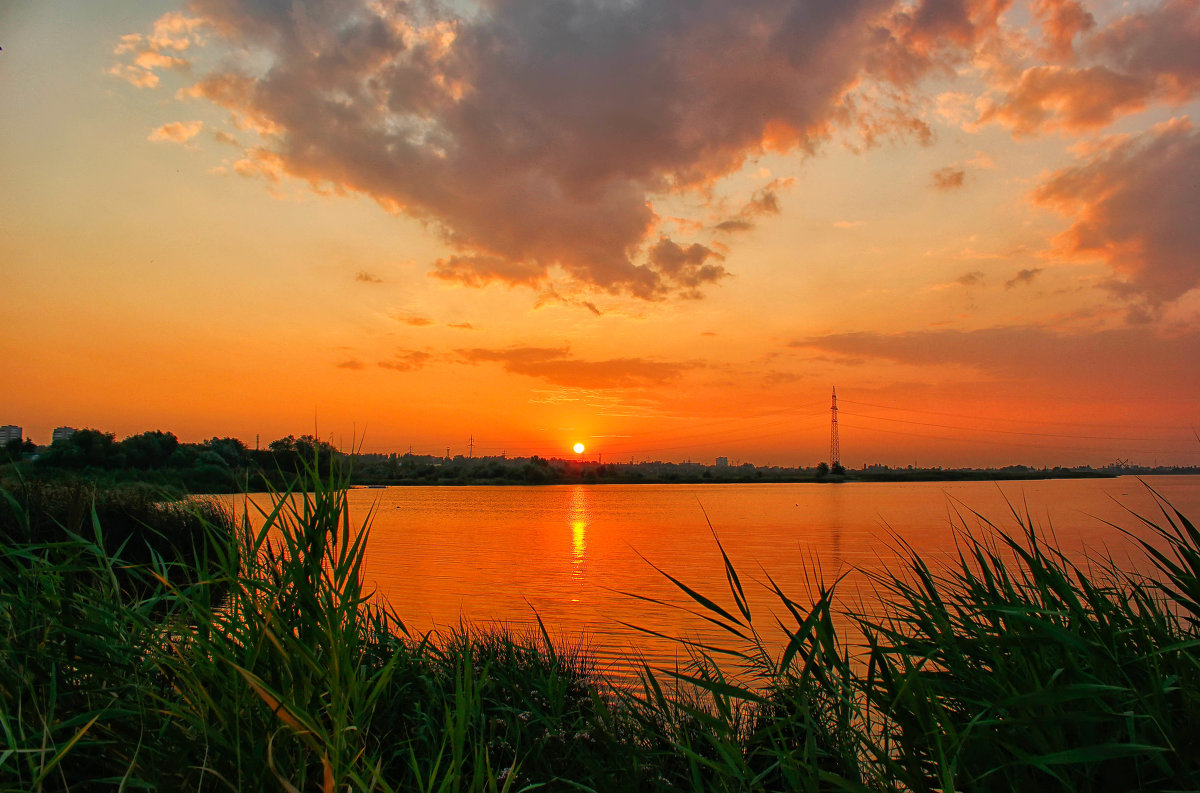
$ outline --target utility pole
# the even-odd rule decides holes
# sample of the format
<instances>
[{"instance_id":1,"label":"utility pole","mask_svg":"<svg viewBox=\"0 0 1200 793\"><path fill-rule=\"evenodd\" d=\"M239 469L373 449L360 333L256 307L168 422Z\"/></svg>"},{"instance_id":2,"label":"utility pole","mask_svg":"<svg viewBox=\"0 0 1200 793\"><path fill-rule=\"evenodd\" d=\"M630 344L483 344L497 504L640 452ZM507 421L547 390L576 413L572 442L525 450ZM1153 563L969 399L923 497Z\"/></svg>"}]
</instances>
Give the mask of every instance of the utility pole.
<instances>
[{"instance_id":1,"label":"utility pole","mask_svg":"<svg viewBox=\"0 0 1200 793\"><path fill-rule=\"evenodd\" d=\"M833 387L831 413L831 433L830 456L830 465L831 469L840 465L840 445L838 429L838 412L836 396L836 387Z\"/></svg>"},{"instance_id":2,"label":"utility pole","mask_svg":"<svg viewBox=\"0 0 1200 793\"><path fill-rule=\"evenodd\" d=\"M474 445L473 437L473 433L469 439L468 449L469 451L468 455L468 459L473 459L473 443Z\"/></svg>"}]
</instances>

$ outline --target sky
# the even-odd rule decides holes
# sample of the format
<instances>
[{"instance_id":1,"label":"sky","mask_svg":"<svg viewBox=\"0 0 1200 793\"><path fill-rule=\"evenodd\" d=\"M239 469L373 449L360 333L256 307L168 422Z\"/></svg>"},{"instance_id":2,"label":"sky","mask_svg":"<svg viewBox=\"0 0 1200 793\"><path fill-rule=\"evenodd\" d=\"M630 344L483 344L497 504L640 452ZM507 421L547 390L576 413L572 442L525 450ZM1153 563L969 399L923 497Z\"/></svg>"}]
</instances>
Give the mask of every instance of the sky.
<instances>
[{"instance_id":1,"label":"sky","mask_svg":"<svg viewBox=\"0 0 1200 793\"><path fill-rule=\"evenodd\" d=\"M664 460L810 466L829 459L831 390L837 386L842 463L930 466L1200 464L1200 3L960 0L487 0L450 2L379 0L45 0L0 5L0 279L6 299L0 326L0 421L45 444L54 426L95 427L120 436L169 429L186 442L233 435L250 444L307 433L365 451L572 457L576 441L602 461Z\"/></svg>"}]
</instances>

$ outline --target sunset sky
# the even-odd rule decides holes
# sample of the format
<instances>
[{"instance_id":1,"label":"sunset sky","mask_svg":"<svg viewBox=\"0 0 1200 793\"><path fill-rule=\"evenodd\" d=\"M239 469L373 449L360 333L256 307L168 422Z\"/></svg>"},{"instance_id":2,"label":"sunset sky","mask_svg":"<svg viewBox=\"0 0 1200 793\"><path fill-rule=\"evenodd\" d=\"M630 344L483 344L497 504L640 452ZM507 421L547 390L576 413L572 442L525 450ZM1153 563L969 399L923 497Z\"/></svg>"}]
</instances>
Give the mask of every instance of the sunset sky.
<instances>
[{"instance_id":1,"label":"sunset sky","mask_svg":"<svg viewBox=\"0 0 1200 793\"><path fill-rule=\"evenodd\" d=\"M166 428L187 442L233 434L249 443L314 432L343 446L426 453L487 454L570 456L577 441L606 460L667 459L810 466L828 458L830 388L838 387L844 464L941 465L1200 464L1200 91L1200 3L978 0L572 0L309 0L41 0L0 3L0 273L5 305L0 323L0 424L19 424L39 444L60 424L128 434Z\"/></svg>"}]
</instances>

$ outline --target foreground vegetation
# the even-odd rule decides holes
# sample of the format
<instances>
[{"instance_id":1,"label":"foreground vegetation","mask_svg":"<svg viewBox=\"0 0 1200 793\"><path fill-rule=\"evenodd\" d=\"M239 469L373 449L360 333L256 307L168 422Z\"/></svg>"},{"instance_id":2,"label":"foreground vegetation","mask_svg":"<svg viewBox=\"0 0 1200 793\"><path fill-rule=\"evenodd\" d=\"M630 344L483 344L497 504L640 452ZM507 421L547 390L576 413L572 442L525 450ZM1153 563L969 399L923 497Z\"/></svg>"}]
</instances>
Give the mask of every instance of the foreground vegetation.
<instances>
[{"instance_id":1,"label":"foreground vegetation","mask_svg":"<svg viewBox=\"0 0 1200 793\"><path fill-rule=\"evenodd\" d=\"M204 505L181 508L146 500L124 526L100 493L82 510L78 494L34 488L5 491L0 530L0 790L509 790L661 791L1183 790L1200 788L1200 636L1200 532L1168 506L1147 526L1156 539L1143 545L1158 573L1150 580L1105 563L1077 566L1032 531L975 539L963 533L957 565L935 569L911 553L905 569L875 580L883 610L850 614L856 638L837 634L833 586L821 586L814 603L799 603L771 581L780 617L751 613L738 572L725 560L729 591L721 599L675 582L697 616L726 629L729 645L694 649L694 664L683 670L643 670L639 688L613 690L591 673L585 653L554 647L544 629L535 637L464 631L444 636L411 634L398 614L363 590L359 574L368 530L350 523L344 480L308 474L261 515L230 516ZM762 636L781 627L788 640L774 651Z\"/></svg>"}]
</instances>

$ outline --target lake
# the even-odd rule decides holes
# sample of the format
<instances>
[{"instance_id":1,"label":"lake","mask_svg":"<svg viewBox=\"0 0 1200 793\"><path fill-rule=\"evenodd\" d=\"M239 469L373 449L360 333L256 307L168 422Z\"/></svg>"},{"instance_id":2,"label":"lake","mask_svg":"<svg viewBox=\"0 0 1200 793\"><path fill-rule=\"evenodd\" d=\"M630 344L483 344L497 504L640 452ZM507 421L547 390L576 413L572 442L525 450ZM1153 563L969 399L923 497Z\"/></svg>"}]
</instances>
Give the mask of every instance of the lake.
<instances>
[{"instance_id":1,"label":"lake","mask_svg":"<svg viewBox=\"0 0 1200 793\"><path fill-rule=\"evenodd\" d=\"M733 611L714 531L742 577L757 623L770 626L769 611L779 606L763 584L767 572L790 596L803 600L809 581L851 573L838 591L851 600L872 598L863 575L897 563L896 546L900 540L936 564L954 551L952 522L982 531L980 514L1005 530L1018 527L1012 509L1028 514L1040 529L1053 532L1063 548L1079 559L1087 553L1110 553L1123 564L1146 566L1127 538L1107 521L1148 537L1128 510L1151 516L1157 512L1148 484L1195 521L1200 514L1200 477L1168 477L990 482L558 486L536 487L401 487L350 491L352 521L372 520L365 574L413 630L502 623L520 632L531 630L535 609L552 635L568 645L585 641L604 672L619 678L628 674L630 658L640 654L654 666L669 665L686 656L677 645L634 630L628 624L669 635L728 643L719 630L679 610L635 598L630 593L681 605L688 600L654 565Z\"/></svg>"}]
</instances>

